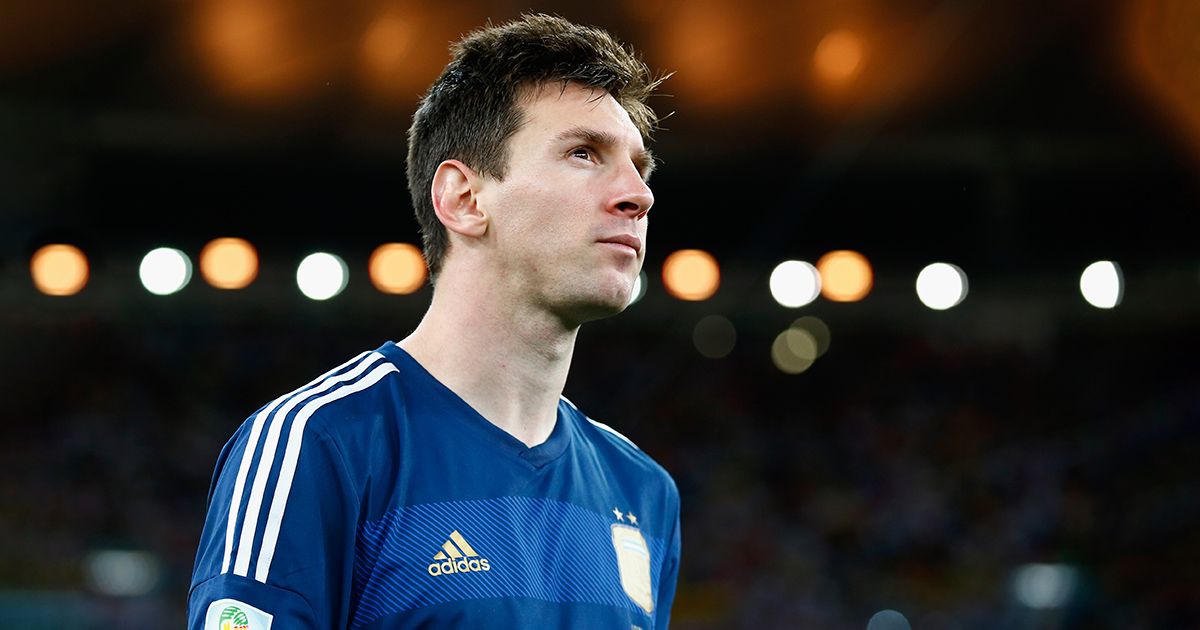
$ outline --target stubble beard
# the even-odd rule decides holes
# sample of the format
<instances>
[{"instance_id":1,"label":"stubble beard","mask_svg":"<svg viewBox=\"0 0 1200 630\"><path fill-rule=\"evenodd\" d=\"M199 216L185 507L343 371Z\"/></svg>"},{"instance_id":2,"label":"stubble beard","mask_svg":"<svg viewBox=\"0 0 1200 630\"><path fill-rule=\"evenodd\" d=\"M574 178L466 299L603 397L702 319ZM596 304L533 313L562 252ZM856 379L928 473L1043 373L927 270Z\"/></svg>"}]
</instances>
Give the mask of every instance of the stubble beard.
<instances>
[{"instance_id":1,"label":"stubble beard","mask_svg":"<svg viewBox=\"0 0 1200 630\"><path fill-rule=\"evenodd\" d=\"M577 281L554 300L554 309L562 321L569 326L577 327L581 324L613 316L623 312L628 305L633 287L633 279L622 285L607 278L593 276L583 281Z\"/></svg>"}]
</instances>

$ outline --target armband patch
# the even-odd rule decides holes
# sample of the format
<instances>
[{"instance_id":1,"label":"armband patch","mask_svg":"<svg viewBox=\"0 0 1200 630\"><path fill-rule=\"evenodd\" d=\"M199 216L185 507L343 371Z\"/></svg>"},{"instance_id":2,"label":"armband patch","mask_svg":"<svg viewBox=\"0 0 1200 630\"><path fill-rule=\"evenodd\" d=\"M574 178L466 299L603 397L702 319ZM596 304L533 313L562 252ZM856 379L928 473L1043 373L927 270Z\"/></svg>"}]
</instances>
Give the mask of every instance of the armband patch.
<instances>
[{"instance_id":1,"label":"armband patch","mask_svg":"<svg viewBox=\"0 0 1200 630\"><path fill-rule=\"evenodd\" d=\"M226 598L212 602L208 608L205 618L204 630L269 630L274 616L241 601Z\"/></svg>"}]
</instances>

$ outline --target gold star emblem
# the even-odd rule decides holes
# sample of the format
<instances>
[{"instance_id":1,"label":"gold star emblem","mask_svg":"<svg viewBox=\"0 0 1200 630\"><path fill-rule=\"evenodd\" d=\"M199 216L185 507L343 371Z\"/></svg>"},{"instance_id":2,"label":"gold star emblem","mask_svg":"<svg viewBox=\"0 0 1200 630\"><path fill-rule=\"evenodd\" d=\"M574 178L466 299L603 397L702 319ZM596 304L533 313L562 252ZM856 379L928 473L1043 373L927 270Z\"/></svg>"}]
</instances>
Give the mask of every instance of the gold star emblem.
<instances>
[{"instance_id":1,"label":"gold star emblem","mask_svg":"<svg viewBox=\"0 0 1200 630\"><path fill-rule=\"evenodd\" d=\"M613 512L616 517L618 521L623 521L623 513L618 509L614 507Z\"/></svg>"},{"instance_id":2,"label":"gold star emblem","mask_svg":"<svg viewBox=\"0 0 1200 630\"><path fill-rule=\"evenodd\" d=\"M633 514L628 512L627 516L629 520L633 525L637 525L637 517Z\"/></svg>"}]
</instances>

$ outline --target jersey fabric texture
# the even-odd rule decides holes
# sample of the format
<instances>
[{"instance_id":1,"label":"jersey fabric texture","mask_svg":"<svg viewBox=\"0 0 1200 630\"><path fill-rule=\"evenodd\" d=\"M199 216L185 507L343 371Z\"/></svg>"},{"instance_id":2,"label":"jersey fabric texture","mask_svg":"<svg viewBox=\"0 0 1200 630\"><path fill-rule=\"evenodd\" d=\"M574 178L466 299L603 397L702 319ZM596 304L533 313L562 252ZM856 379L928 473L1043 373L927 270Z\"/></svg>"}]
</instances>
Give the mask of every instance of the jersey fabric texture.
<instances>
[{"instance_id":1,"label":"jersey fabric texture","mask_svg":"<svg viewBox=\"0 0 1200 630\"><path fill-rule=\"evenodd\" d=\"M188 603L189 628L224 627L227 619L250 619L239 610L256 610L273 628L543 628L666 629L676 584L680 556L679 495L667 472L618 432L586 417L563 397L555 426L547 441L531 449L481 416L391 341L270 402L247 419L220 452L208 499L208 512L195 563ZM234 627L261 630L252 622Z\"/></svg>"}]
</instances>

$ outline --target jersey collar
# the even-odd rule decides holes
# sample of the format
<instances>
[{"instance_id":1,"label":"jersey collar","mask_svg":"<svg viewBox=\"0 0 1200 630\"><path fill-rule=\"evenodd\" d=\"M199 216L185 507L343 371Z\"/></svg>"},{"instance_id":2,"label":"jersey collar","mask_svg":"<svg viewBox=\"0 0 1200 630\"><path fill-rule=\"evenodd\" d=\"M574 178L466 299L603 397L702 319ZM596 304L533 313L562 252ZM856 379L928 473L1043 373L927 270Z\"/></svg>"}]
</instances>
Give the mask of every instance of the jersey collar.
<instances>
[{"instance_id":1,"label":"jersey collar","mask_svg":"<svg viewBox=\"0 0 1200 630\"><path fill-rule=\"evenodd\" d=\"M543 443L530 447L485 418L456 393L437 379L406 351L394 342L387 342L378 350L404 373L426 382L430 392L449 399L463 413L453 414L471 431L479 433L488 441L535 469L540 468L556 460L565 452L571 441L571 429L567 426L573 419L570 404L560 397L555 425L549 437Z\"/></svg>"}]
</instances>

